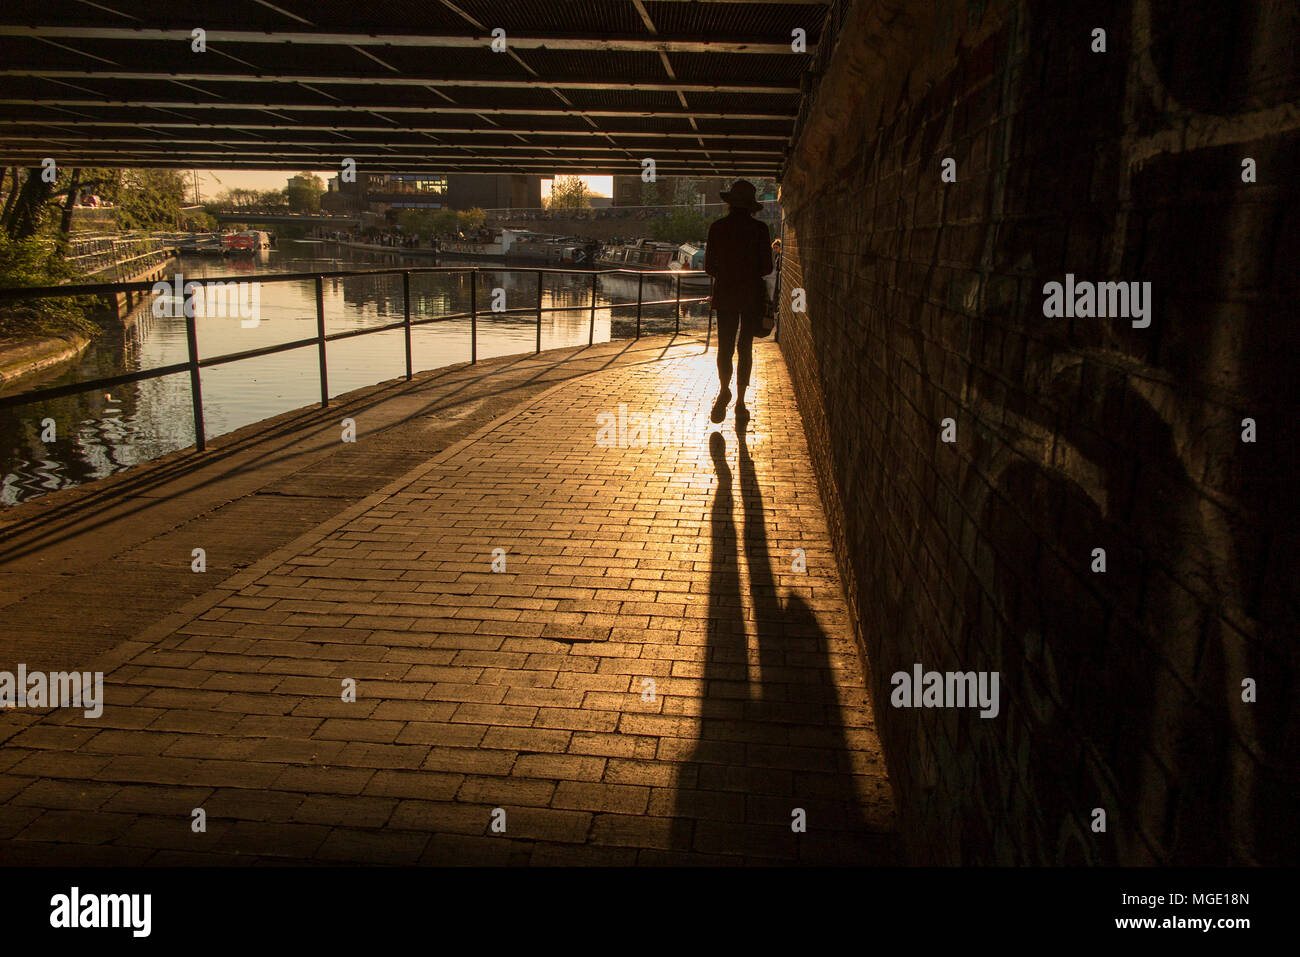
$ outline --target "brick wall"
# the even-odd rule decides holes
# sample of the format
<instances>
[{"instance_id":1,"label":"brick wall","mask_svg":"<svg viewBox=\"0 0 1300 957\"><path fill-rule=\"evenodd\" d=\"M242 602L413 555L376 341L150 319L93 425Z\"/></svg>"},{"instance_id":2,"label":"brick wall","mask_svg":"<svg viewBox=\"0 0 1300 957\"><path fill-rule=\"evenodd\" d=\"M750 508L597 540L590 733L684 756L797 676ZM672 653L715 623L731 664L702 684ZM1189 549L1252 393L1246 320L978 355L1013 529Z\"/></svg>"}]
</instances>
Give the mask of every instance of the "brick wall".
<instances>
[{"instance_id":1,"label":"brick wall","mask_svg":"<svg viewBox=\"0 0 1300 957\"><path fill-rule=\"evenodd\" d=\"M1297 32L1296 7L1274 0L1190 6L1167 0L1079 0L1075 3L859 0L853 6L784 173L784 292L806 289L807 312L794 312L784 295L780 341L792 372L870 673L869 682L912 861L951 863L1265 863L1294 858L1297 727L1297 383L1297 277L1300 258L1300 68L1286 51ZM968 709L894 709L889 676L918 662L933 670L1000 672L1001 714L989 720ZM1143 330L1126 319L1044 318L1043 285L1071 272L1080 280L1152 282L1152 324ZM1257 443L1241 442L1243 417L1257 421ZM957 182L940 182L943 158L956 159ZM1258 182L1242 183L1242 158L1256 160ZM1257 681L1258 702L1242 702L1242 679ZM957 442L941 442L941 420L955 419ZM1106 53L1090 51L1096 27L1106 29ZM1106 549L1107 571L1093 572L1093 548ZM1094 808L1106 811L1106 832L1093 831Z\"/></svg>"}]
</instances>

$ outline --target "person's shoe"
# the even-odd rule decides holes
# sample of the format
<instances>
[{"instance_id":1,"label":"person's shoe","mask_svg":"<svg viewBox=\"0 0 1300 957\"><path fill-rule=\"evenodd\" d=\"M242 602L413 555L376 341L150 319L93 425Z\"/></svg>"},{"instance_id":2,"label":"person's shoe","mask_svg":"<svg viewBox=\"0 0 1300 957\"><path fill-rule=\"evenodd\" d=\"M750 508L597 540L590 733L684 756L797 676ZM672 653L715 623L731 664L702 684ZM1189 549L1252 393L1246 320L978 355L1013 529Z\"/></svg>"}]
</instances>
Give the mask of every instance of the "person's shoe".
<instances>
[{"instance_id":1,"label":"person's shoe","mask_svg":"<svg viewBox=\"0 0 1300 957\"><path fill-rule=\"evenodd\" d=\"M724 389L720 393L713 407L711 414L711 421L714 423L721 423L725 417L726 409L731 397L730 389Z\"/></svg>"},{"instance_id":2,"label":"person's shoe","mask_svg":"<svg viewBox=\"0 0 1300 957\"><path fill-rule=\"evenodd\" d=\"M746 405L742 401L738 402L735 408L735 417L738 426L743 429L745 425L750 419L750 412Z\"/></svg>"}]
</instances>

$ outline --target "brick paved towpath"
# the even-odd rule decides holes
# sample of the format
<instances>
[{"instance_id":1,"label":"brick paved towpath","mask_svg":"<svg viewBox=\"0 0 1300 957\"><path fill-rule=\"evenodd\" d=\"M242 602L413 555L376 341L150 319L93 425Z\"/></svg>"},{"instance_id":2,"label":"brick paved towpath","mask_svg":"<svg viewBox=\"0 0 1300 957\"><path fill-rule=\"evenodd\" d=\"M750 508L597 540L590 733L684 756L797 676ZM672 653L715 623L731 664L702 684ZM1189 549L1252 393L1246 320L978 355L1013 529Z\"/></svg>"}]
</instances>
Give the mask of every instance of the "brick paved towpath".
<instances>
[{"instance_id":1,"label":"brick paved towpath","mask_svg":"<svg viewBox=\"0 0 1300 957\"><path fill-rule=\"evenodd\" d=\"M224 581L81 668L104 669L107 705L98 719L67 709L0 713L0 862L24 864L342 862L459 864L892 863L896 855L890 791L795 402L779 351L770 342L756 346L754 413L746 431L710 425L712 358L695 343L559 382ZM331 472L326 468L308 491L327 495ZM207 831L190 826L201 807Z\"/></svg>"}]
</instances>

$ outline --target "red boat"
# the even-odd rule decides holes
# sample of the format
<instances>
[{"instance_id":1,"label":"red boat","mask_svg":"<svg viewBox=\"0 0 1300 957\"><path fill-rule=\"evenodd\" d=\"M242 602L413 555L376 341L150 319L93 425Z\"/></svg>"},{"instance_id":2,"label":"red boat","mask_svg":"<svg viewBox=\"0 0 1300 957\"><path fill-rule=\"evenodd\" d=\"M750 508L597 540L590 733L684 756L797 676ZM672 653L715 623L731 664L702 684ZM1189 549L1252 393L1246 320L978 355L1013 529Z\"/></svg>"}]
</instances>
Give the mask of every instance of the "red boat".
<instances>
[{"instance_id":1,"label":"red boat","mask_svg":"<svg viewBox=\"0 0 1300 957\"><path fill-rule=\"evenodd\" d=\"M251 230L245 232L229 233L222 236L222 250L227 255L252 255L261 250L270 248L270 237L265 231Z\"/></svg>"}]
</instances>

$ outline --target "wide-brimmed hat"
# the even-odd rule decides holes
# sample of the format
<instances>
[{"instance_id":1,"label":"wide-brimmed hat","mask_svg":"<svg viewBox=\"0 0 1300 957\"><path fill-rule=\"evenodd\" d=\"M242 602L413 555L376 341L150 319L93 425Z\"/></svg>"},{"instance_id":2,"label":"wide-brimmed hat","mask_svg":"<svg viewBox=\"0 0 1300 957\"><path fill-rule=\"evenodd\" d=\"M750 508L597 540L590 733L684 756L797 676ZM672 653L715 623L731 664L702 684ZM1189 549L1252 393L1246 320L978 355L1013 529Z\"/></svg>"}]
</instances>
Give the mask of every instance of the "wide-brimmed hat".
<instances>
[{"instance_id":1,"label":"wide-brimmed hat","mask_svg":"<svg viewBox=\"0 0 1300 957\"><path fill-rule=\"evenodd\" d=\"M721 192L720 197L734 208L745 209L756 212L762 209L762 204L756 200L756 190L754 185L749 181L742 179L735 181L730 190Z\"/></svg>"}]
</instances>

